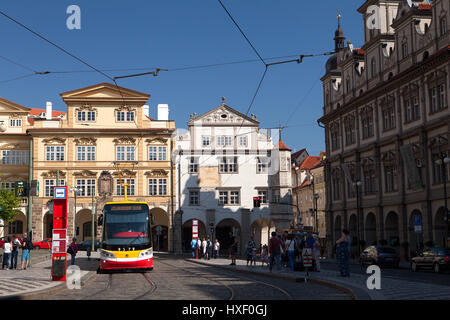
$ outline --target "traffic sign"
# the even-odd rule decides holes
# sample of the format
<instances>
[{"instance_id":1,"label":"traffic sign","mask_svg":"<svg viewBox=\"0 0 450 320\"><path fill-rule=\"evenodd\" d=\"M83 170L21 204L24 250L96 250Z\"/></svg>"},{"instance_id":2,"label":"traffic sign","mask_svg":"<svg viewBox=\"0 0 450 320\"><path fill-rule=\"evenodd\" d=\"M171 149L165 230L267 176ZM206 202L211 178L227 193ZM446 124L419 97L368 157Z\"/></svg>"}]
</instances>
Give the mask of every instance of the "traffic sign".
<instances>
[{"instance_id":1,"label":"traffic sign","mask_svg":"<svg viewBox=\"0 0 450 320\"><path fill-rule=\"evenodd\" d=\"M304 248L303 251L302 255L303 259L303 266L306 267L312 267L312 249L310 248Z\"/></svg>"},{"instance_id":2,"label":"traffic sign","mask_svg":"<svg viewBox=\"0 0 450 320\"><path fill-rule=\"evenodd\" d=\"M54 199L67 199L67 187L54 187Z\"/></svg>"},{"instance_id":3,"label":"traffic sign","mask_svg":"<svg viewBox=\"0 0 450 320\"><path fill-rule=\"evenodd\" d=\"M199 220L198 219L194 219L192 223L192 238L194 239L198 239L198 224Z\"/></svg>"},{"instance_id":4,"label":"traffic sign","mask_svg":"<svg viewBox=\"0 0 450 320\"><path fill-rule=\"evenodd\" d=\"M413 216L413 221L415 226L421 226L422 224L422 216L418 214L417 214Z\"/></svg>"}]
</instances>

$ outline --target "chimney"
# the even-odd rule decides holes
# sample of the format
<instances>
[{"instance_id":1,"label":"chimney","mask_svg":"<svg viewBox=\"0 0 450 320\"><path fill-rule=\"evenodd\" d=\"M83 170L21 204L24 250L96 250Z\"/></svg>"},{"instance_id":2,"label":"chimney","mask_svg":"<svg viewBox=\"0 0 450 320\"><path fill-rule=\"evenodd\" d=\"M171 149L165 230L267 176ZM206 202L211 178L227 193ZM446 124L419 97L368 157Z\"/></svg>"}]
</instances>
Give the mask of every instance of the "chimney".
<instances>
[{"instance_id":1,"label":"chimney","mask_svg":"<svg viewBox=\"0 0 450 320\"><path fill-rule=\"evenodd\" d=\"M46 120L52 120L53 116L52 118L52 102L47 101L46 106Z\"/></svg>"},{"instance_id":2,"label":"chimney","mask_svg":"<svg viewBox=\"0 0 450 320\"><path fill-rule=\"evenodd\" d=\"M150 118L149 111L149 105L144 105L143 108L144 116L148 116L146 117Z\"/></svg>"},{"instance_id":3,"label":"chimney","mask_svg":"<svg viewBox=\"0 0 450 320\"><path fill-rule=\"evenodd\" d=\"M169 108L168 104L158 104L158 118L156 118L160 121L168 121L169 115Z\"/></svg>"}]
</instances>

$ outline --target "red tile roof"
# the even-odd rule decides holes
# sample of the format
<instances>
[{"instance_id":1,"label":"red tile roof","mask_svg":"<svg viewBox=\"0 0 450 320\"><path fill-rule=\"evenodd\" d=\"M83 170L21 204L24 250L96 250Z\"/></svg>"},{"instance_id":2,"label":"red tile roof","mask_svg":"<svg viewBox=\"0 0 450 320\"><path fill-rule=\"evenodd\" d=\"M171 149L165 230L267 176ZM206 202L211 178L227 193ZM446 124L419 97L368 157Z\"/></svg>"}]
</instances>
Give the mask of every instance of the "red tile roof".
<instances>
[{"instance_id":1,"label":"red tile roof","mask_svg":"<svg viewBox=\"0 0 450 320\"><path fill-rule=\"evenodd\" d=\"M275 149L279 149L281 151L293 151L288 147L287 147L285 143L281 140L280 140L276 147L275 148Z\"/></svg>"},{"instance_id":2,"label":"red tile roof","mask_svg":"<svg viewBox=\"0 0 450 320\"><path fill-rule=\"evenodd\" d=\"M302 163L300 167L301 170L309 170L315 167L320 164L321 160L321 157L319 156L308 156Z\"/></svg>"},{"instance_id":3,"label":"red tile roof","mask_svg":"<svg viewBox=\"0 0 450 320\"><path fill-rule=\"evenodd\" d=\"M423 4L419 4L418 7L419 10L431 10L432 8L432 4L428 4L422 3Z\"/></svg>"},{"instance_id":4,"label":"red tile roof","mask_svg":"<svg viewBox=\"0 0 450 320\"><path fill-rule=\"evenodd\" d=\"M33 108L35 109L30 109L29 115L33 116L37 116L41 115L41 114L46 112L46 109L39 109ZM57 117L61 115L66 115L66 113L61 111L56 111L52 110L52 117Z\"/></svg>"}]
</instances>

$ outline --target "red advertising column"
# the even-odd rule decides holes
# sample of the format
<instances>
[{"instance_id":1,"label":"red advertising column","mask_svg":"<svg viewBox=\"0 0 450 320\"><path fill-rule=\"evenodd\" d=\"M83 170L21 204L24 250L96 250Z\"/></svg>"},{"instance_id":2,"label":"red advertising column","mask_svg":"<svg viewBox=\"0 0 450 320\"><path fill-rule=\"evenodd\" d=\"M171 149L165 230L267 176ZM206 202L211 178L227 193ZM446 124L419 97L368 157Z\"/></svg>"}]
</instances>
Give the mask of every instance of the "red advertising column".
<instances>
[{"instance_id":1,"label":"red advertising column","mask_svg":"<svg viewBox=\"0 0 450 320\"><path fill-rule=\"evenodd\" d=\"M67 256L66 252L67 234L67 187L54 187L53 214L53 226L52 249L52 266L51 273L53 281L66 281Z\"/></svg>"}]
</instances>

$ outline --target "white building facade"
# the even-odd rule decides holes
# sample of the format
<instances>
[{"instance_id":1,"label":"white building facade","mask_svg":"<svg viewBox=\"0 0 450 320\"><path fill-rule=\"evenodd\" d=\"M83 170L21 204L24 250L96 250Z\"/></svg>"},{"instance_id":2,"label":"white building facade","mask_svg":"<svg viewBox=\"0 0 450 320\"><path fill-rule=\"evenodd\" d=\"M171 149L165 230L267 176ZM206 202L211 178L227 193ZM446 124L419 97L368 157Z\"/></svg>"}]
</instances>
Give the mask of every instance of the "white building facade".
<instances>
[{"instance_id":1,"label":"white building facade","mask_svg":"<svg viewBox=\"0 0 450 320\"><path fill-rule=\"evenodd\" d=\"M274 145L268 131L266 134L260 131L256 116L247 117L225 104L224 97L220 106L201 116L191 115L187 132L176 137L177 189L177 208L181 215L183 250L189 250L189 244L192 238L192 219L199 219L199 237L218 238L224 251L228 244L228 233L232 231L239 241L239 252L243 253L250 236L254 236L256 243L262 245L267 243L271 230L289 227L292 218L291 195L290 152L287 147L280 148ZM253 197L261 197L261 207L254 208Z\"/></svg>"}]
</instances>

